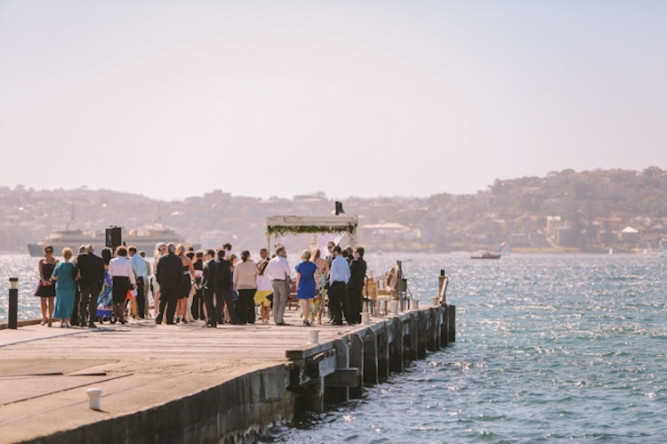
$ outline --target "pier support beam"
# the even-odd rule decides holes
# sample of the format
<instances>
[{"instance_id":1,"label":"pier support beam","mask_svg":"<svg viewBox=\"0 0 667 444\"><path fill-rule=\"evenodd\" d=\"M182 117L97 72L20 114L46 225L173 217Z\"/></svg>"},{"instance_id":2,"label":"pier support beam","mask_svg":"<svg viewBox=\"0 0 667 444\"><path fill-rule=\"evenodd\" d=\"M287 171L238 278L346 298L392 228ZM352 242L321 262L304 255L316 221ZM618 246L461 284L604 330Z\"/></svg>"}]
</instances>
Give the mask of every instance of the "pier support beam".
<instances>
[{"instance_id":1,"label":"pier support beam","mask_svg":"<svg viewBox=\"0 0 667 444\"><path fill-rule=\"evenodd\" d=\"M428 318L428 328L427 349L430 351L437 351L439 348L439 320L439 308L433 307L429 309L427 314Z\"/></svg>"},{"instance_id":2,"label":"pier support beam","mask_svg":"<svg viewBox=\"0 0 667 444\"><path fill-rule=\"evenodd\" d=\"M418 314L417 321L417 335L418 339L417 352L417 358L421 360L421 359L425 359L426 354L427 342L427 320L425 311L421 310L416 314Z\"/></svg>"},{"instance_id":3,"label":"pier support beam","mask_svg":"<svg viewBox=\"0 0 667 444\"><path fill-rule=\"evenodd\" d=\"M386 381L389 375L389 330L386 322L383 322L377 332L377 336L378 352L377 356L378 364L378 378L380 382Z\"/></svg>"},{"instance_id":4,"label":"pier support beam","mask_svg":"<svg viewBox=\"0 0 667 444\"><path fill-rule=\"evenodd\" d=\"M390 371L398 373L403 371L404 367L403 354L403 331L401 319L399 316L393 316L388 327L391 331L391 341L389 349L390 353L389 364Z\"/></svg>"},{"instance_id":5,"label":"pier support beam","mask_svg":"<svg viewBox=\"0 0 667 444\"><path fill-rule=\"evenodd\" d=\"M410 320L412 316L412 313L409 313L405 318L401 319L401 325L403 341L403 353L402 351L404 366L405 368L405 363L410 361L410 350L411 346L410 342L411 338L410 324Z\"/></svg>"},{"instance_id":6,"label":"pier support beam","mask_svg":"<svg viewBox=\"0 0 667 444\"><path fill-rule=\"evenodd\" d=\"M449 342L456 342L456 307L453 305L449 305L448 321L449 327L449 334L448 336Z\"/></svg>"},{"instance_id":7,"label":"pier support beam","mask_svg":"<svg viewBox=\"0 0 667 444\"><path fill-rule=\"evenodd\" d=\"M410 313L409 321L409 344L410 342L409 351L409 359L412 361L418 359L418 343L419 339L418 324L418 320L419 310L414 312Z\"/></svg>"},{"instance_id":8,"label":"pier support beam","mask_svg":"<svg viewBox=\"0 0 667 444\"><path fill-rule=\"evenodd\" d=\"M449 315L448 314L449 309L448 305L444 305L441 310L440 317L441 315L440 336L440 347L447 347L449 344L449 324L448 319Z\"/></svg>"},{"instance_id":9,"label":"pier support beam","mask_svg":"<svg viewBox=\"0 0 667 444\"><path fill-rule=\"evenodd\" d=\"M359 374L357 378L357 386L349 388L349 398L361 398L363 394L363 386L365 370L364 365L364 355L365 351L364 346L364 342L359 334L352 334L348 336L349 358L349 363L350 367L356 368L359 370Z\"/></svg>"},{"instance_id":10,"label":"pier support beam","mask_svg":"<svg viewBox=\"0 0 667 444\"><path fill-rule=\"evenodd\" d=\"M378 367L378 340L377 335L372 328L367 328L364 337L364 367L363 378L364 384L369 386L377 384L379 382Z\"/></svg>"},{"instance_id":11,"label":"pier support beam","mask_svg":"<svg viewBox=\"0 0 667 444\"><path fill-rule=\"evenodd\" d=\"M301 394L301 406L304 410L319 413L325 412L325 387L324 378L320 377L321 378L314 378L306 385L305 385Z\"/></svg>"},{"instance_id":12,"label":"pier support beam","mask_svg":"<svg viewBox=\"0 0 667 444\"><path fill-rule=\"evenodd\" d=\"M325 398L327 403L334 403L345 402L349 400L349 390L347 386L342 387L337 385L331 386L329 385L329 381L333 380L335 376L335 372L325 378L326 388L326 396ZM349 349L346 341L342 339L338 339L333 342L333 344L336 354L336 369L349 369Z\"/></svg>"}]
</instances>

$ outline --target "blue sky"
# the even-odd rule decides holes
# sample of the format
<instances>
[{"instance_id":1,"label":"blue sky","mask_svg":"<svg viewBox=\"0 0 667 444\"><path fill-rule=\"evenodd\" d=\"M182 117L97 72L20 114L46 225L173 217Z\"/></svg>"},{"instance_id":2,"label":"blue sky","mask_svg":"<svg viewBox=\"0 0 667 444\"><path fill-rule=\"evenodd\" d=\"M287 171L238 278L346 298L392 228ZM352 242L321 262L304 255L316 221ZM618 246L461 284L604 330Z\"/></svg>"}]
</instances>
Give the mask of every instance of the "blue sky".
<instances>
[{"instance_id":1,"label":"blue sky","mask_svg":"<svg viewBox=\"0 0 667 444\"><path fill-rule=\"evenodd\" d=\"M667 1L280 1L0 1L0 149L4 166L0 186L23 185L36 188L102 188L134 192L169 201L218 189L247 196L286 196L322 191L331 197L397 195L423 196L443 192L462 194L484 189L496 179L543 175L567 168L581 170L616 168L643 169L652 165L667 169Z\"/></svg>"}]
</instances>

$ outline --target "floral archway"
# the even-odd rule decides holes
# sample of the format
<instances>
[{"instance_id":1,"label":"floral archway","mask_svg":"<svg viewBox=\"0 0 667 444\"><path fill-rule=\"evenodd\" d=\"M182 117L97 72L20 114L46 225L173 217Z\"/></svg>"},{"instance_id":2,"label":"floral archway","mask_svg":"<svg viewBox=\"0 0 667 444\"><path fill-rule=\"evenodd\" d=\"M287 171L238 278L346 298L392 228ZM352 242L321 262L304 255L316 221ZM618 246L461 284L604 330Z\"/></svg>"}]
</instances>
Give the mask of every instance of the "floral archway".
<instances>
[{"instance_id":1,"label":"floral archway","mask_svg":"<svg viewBox=\"0 0 667 444\"><path fill-rule=\"evenodd\" d=\"M358 227L358 216L336 215L330 216L275 216L267 217L267 229L266 233L269 250L271 252L271 238L283 237L288 234L310 234L333 233L346 233L349 237L351 246L356 246Z\"/></svg>"}]
</instances>

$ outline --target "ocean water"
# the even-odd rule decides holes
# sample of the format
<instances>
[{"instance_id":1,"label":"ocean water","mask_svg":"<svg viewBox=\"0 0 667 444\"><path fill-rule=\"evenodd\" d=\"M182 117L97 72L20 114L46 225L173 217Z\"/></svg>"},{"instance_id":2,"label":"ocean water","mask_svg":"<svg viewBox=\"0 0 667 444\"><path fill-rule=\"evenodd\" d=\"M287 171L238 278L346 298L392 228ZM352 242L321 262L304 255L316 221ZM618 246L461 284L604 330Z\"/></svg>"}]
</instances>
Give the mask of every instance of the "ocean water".
<instances>
[{"instance_id":1,"label":"ocean water","mask_svg":"<svg viewBox=\"0 0 667 444\"><path fill-rule=\"evenodd\" d=\"M294 427L276 428L264 442L352 442L375 443L547 442L558 441L585 442L667 442L667 259L654 256L616 255L513 255L497 261L472 261L465 255L404 255L404 269L412 292L426 302L436 292L438 270L445 267L451 280L447 298L457 306L457 343L410 365L406 372L392 375L388 382L368 389L363 399L349 402L323 414L307 416ZM388 265L386 257L368 258L372 265Z\"/></svg>"},{"instance_id":2,"label":"ocean water","mask_svg":"<svg viewBox=\"0 0 667 444\"><path fill-rule=\"evenodd\" d=\"M431 443L490 442L667 442L667 259L645 255L512 255L497 261L475 261L462 254L387 254L368 256L369 269L377 275L386 271L397 259L401 259L411 295L426 303L436 294L439 270L444 267L451 279L447 299L457 307L457 342L448 348L428 355L426 360L413 362L404 373L392 375L388 382L369 388L362 399L335 406L327 413L307 415L291 427L276 427L263 442L360 442L381 443L408 442ZM20 277L20 318L39 317L39 299L31 295L36 284L37 259L22 255L0 255L0 320L6 320L8 276Z\"/></svg>"}]
</instances>

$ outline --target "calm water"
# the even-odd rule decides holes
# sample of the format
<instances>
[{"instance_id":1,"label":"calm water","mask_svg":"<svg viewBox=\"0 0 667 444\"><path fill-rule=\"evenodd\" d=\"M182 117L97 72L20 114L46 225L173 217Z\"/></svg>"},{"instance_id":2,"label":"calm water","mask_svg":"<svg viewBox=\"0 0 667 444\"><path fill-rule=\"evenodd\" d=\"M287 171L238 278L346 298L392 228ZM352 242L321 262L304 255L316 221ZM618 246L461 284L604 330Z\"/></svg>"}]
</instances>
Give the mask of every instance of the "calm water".
<instances>
[{"instance_id":1,"label":"calm water","mask_svg":"<svg viewBox=\"0 0 667 444\"><path fill-rule=\"evenodd\" d=\"M448 292L449 300L457 306L457 344L410 365L405 373L391 376L390 381L367 390L364 398L341 406L325 414L309 416L293 428L277 428L267 442L320 442L324 441L387 442L529 442L568 440L579 442L667 442L667 259L637 255L513 255L497 261L472 261L464 255L431 255L369 256L369 268L377 274L386 271L396 257L403 259L411 293L426 303L436 291L438 270L445 267L452 280ZM35 283L36 259L21 255L0 256L0 319L6 319L7 279L11 273L21 278L20 303L23 317L39 316L38 298L31 296Z\"/></svg>"}]
</instances>

